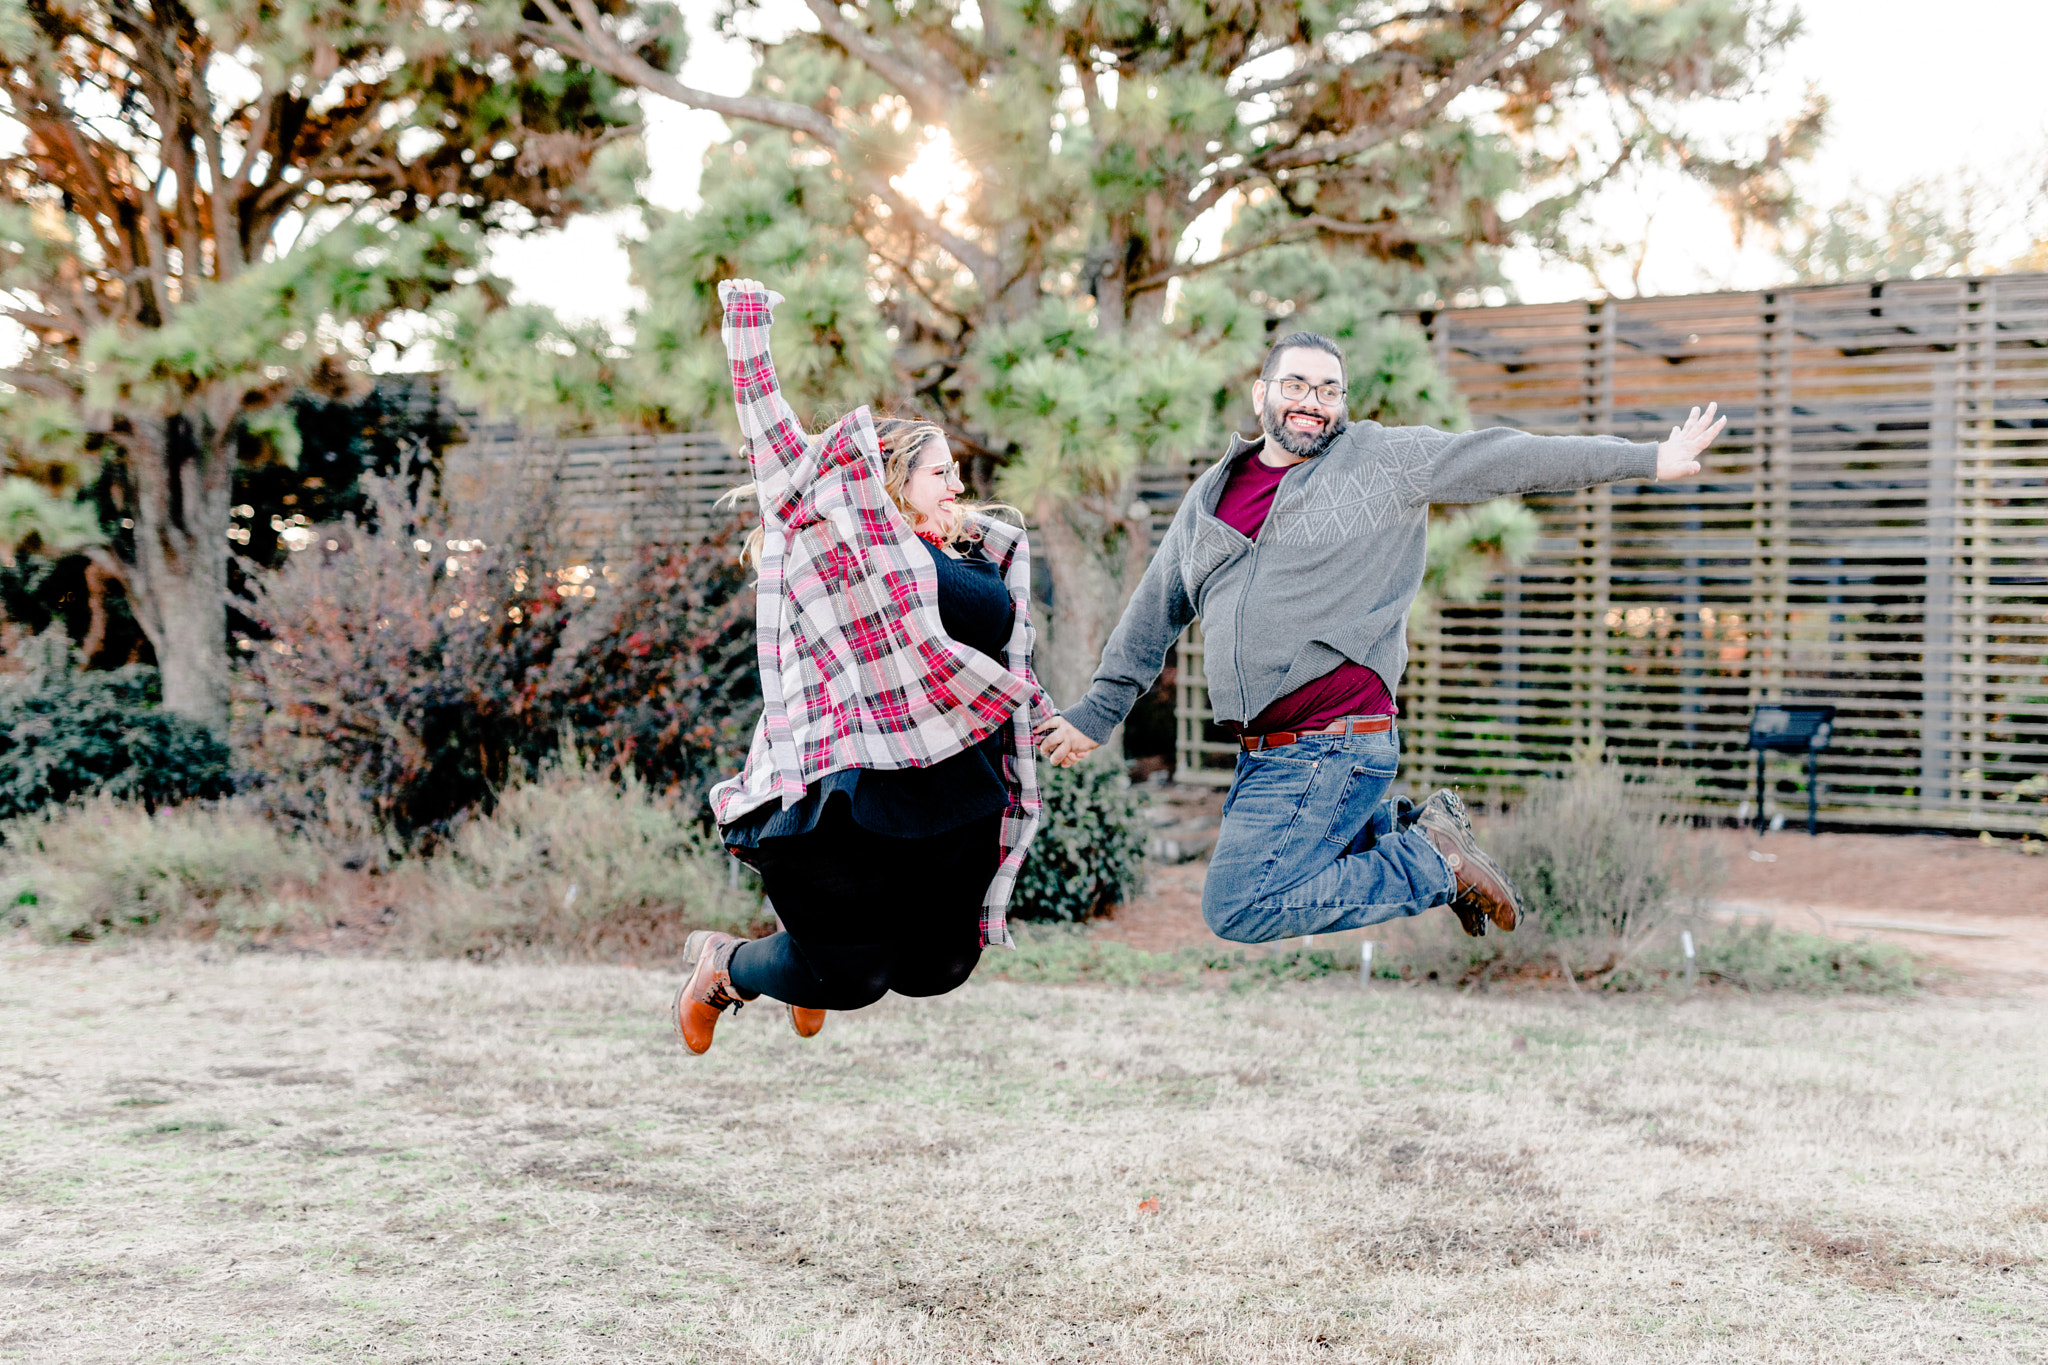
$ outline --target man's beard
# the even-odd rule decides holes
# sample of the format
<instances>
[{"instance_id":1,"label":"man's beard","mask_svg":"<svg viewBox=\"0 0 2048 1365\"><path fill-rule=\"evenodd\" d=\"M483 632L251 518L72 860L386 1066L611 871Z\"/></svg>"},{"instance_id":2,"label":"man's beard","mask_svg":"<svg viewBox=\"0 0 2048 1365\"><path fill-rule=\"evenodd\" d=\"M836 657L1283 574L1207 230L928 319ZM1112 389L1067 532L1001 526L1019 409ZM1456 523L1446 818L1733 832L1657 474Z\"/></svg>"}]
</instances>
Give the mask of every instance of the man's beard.
<instances>
[{"instance_id":1,"label":"man's beard","mask_svg":"<svg viewBox=\"0 0 2048 1365\"><path fill-rule=\"evenodd\" d=\"M1261 415L1261 426L1266 435L1278 443L1282 449L1295 456L1311 458L1322 454L1342 432L1346 424L1342 417L1332 417L1326 412L1315 413L1326 423L1321 430L1313 434L1291 430L1284 424L1288 414L1278 400L1269 401Z\"/></svg>"}]
</instances>

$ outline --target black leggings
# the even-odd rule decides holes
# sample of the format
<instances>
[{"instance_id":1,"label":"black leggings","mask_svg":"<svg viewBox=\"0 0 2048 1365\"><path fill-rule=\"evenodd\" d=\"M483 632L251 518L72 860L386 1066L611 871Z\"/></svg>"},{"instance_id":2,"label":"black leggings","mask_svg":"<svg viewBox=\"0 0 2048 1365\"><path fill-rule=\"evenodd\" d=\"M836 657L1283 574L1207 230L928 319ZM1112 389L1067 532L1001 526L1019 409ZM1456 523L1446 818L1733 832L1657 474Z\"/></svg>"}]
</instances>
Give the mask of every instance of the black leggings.
<instances>
[{"instance_id":1,"label":"black leggings","mask_svg":"<svg viewBox=\"0 0 2048 1365\"><path fill-rule=\"evenodd\" d=\"M831 798L812 831L763 841L753 860L785 930L747 943L734 953L729 970L734 986L798 1007L845 1011L872 1005L891 989L905 996L941 996L964 983L979 960L982 901L1000 862L1000 814L993 814L930 837L910 839L879 835L854 824L845 797Z\"/></svg>"}]
</instances>

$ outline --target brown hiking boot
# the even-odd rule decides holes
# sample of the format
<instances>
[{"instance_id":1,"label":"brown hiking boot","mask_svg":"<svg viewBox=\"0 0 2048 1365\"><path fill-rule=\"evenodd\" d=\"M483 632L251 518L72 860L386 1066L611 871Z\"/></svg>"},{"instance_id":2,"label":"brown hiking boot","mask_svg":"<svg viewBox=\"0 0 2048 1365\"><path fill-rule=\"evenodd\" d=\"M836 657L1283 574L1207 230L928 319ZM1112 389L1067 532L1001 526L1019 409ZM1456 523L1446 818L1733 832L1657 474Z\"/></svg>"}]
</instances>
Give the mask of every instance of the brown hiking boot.
<instances>
[{"instance_id":1,"label":"brown hiking boot","mask_svg":"<svg viewBox=\"0 0 2048 1365\"><path fill-rule=\"evenodd\" d=\"M1480 849L1461 800L1451 791L1439 790L1423 805L1416 823L1444 858L1454 877L1456 890L1450 905L1468 936L1484 936L1489 922L1503 931L1513 931L1524 912L1518 891L1490 856Z\"/></svg>"},{"instance_id":2,"label":"brown hiking boot","mask_svg":"<svg viewBox=\"0 0 2048 1365\"><path fill-rule=\"evenodd\" d=\"M726 1009L738 1010L746 1001L731 983L728 969L732 955L745 940L717 931L694 930L686 940L684 960L686 975L674 1001L675 1024L690 1053L700 1056L710 1048L718 1020Z\"/></svg>"},{"instance_id":3,"label":"brown hiking boot","mask_svg":"<svg viewBox=\"0 0 2048 1365\"><path fill-rule=\"evenodd\" d=\"M792 1028L798 1037L807 1039L816 1036L824 1027L826 1019L826 1011L822 1009L811 1009L789 1005L787 1009Z\"/></svg>"}]
</instances>

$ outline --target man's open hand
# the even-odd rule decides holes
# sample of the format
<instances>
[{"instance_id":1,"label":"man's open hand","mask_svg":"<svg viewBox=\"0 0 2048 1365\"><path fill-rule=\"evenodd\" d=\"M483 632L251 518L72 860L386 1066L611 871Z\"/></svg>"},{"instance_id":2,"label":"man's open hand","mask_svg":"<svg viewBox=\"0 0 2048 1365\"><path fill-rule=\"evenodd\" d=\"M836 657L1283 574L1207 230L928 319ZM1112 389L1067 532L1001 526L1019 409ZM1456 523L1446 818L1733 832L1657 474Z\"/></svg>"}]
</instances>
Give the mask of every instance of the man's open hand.
<instances>
[{"instance_id":1,"label":"man's open hand","mask_svg":"<svg viewBox=\"0 0 2048 1365\"><path fill-rule=\"evenodd\" d=\"M1070 767L1098 747L1097 742L1091 739L1063 717L1055 717L1036 725L1040 751L1047 760L1061 767Z\"/></svg>"},{"instance_id":2,"label":"man's open hand","mask_svg":"<svg viewBox=\"0 0 2048 1365\"><path fill-rule=\"evenodd\" d=\"M1699 456L1709 447L1727 425L1727 418L1723 416L1715 420L1716 404L1710 402L1704 413L1697 407L1693 408L1687 420L1679 426L1674 427L1669 438L1659 444L1656 476L1659 481L1696 477L1701 471Z\"/></svg>"}]
</instances>

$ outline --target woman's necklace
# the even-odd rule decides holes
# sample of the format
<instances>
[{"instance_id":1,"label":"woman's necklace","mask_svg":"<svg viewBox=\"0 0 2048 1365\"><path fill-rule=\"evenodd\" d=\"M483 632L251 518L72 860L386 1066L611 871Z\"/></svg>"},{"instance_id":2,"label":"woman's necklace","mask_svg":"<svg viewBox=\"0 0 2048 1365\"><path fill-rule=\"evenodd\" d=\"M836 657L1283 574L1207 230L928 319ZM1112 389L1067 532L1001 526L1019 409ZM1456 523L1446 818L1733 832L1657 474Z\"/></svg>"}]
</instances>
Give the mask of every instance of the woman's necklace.
<instances>
[{"instance_id":1,"label":"woman's necklace","mask_svg":"<svg viewBox=\"0 0 2048 1365\"><path fill-rule=\"evenodd\" d=\"M915 534L920 538L937 549L944 550L948 548L948 539L943 533L921 530L915 530Z\"/></svg>"}]
</instances>

